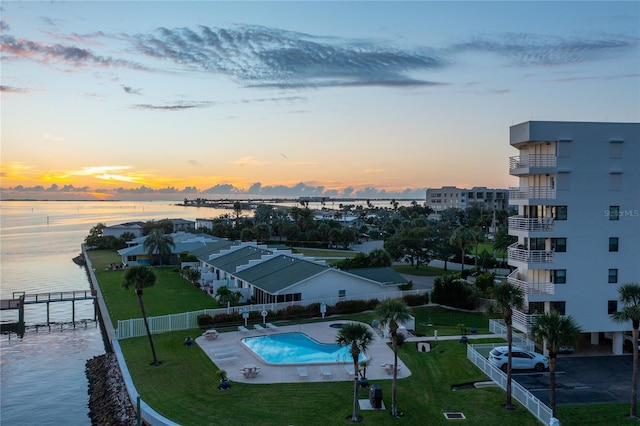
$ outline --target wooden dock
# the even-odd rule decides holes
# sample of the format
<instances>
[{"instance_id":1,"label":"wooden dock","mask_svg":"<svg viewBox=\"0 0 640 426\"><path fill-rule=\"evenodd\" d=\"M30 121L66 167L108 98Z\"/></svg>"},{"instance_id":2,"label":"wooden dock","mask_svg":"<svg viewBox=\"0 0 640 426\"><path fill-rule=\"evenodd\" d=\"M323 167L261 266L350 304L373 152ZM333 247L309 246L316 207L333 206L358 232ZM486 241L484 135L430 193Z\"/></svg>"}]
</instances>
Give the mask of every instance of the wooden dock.
<instances>
[{"instance_id":1,"label":"wooden dock","mask_svg":"<svg viewBox=\"0 0 640 426\"><path fill-rule=\"evenodd\" d=\"M24 309L25 305L40 304L46 304L47 314L47 320L46 324L50 327L50 304L57 302L71 302L72 308L72 321L75 329L75 301L94 300L95 305L96 296L96 291L87 289L88 290L66 291L56 292L36 293L14 292L11 299L4 299L0 300L0 310L19 310L19 318L17 323L7 324L3 324L2 331L14 331L13 328L16 328L19 335L23 335L25 326ZM97 312L94 307L94 321L97 316Z\"/></svg>"}]
</instances>

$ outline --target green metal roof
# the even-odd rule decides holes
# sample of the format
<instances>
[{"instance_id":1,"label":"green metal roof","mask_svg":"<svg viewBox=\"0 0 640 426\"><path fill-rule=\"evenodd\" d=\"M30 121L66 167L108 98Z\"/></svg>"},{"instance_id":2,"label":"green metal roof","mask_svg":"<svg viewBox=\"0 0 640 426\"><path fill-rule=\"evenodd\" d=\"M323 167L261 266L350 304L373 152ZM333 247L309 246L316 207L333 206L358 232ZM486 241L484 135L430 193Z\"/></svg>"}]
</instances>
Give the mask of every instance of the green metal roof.
<instances>
[{"instance_id":1,"label":"green metal roof","mask_svg":"<svg viewBox=\"0 0 640 426\"><path fill-rule=\"evenodd\" d=\"M232 246L239 244L236 242L223 239L215 242L209 243L204 247L194 250L190 253L197 257L199 261L208 262L209 258L209 255L218 253L222 250L227 249Z\"/></svg>"},{"instance_id":2,"label":"green metal roof","mask_svg":"<svg viewBox=\"0 0 640 426\"><path fill-rule=\"evenodd\" d=\"M222 255L213 259L204 261L211 265L224 271L235 275L236 269L239 266L247 264L250 260L259 260L264 255L268 255L272 253L271 251L255 247L256 246L247 246Z\"/></svg>"},{"instance_id":3,"label":"green metal roof","mask_svg":"<svg viewBox=\"0 0 640 426\"><path fill-rule=\"evenodd\" d=\"M407 280L400 275L400 274L390 267L377 267L373 268L357 268L344 270L345 272L378 282L383 285L398 285L407 283Z\"/></svg>"},{"instance_id":4,"label":"green metal roof","mask_svg":"<svg viewBox=\"0 0 640 426\"><path fill-rule=\"evenodd\" d=\"M310 261L284 255L280 255L265 261L239 272L234 274L237 278L272 294L276 294L280 291L300 282L331 269L330 268Z\"/></svg>"}]
</instances>

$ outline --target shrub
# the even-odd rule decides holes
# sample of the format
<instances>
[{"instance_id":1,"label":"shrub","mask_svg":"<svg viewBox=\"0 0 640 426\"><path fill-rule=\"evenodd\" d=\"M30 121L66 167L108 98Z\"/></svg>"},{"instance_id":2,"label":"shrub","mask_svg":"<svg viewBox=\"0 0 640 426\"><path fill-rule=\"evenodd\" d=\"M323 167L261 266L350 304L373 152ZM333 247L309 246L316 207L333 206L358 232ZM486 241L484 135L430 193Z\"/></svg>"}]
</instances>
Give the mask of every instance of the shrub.
<instances>
[{"instance_id":1,"label":"shrub","mask_svg":"<svg viewBox=\"0 0 640 426\"><path fill-rule=\"evenodd\" d=\"M212 325L214 321L212 316L207 314L202 314L197 316L197 322L200 327L204 327Z\"/></svg>"},{"instance_id":2,"label":"shrub","mask_svg":"<svg viewBox=\"0 0 640 426\"><path fill-rule=\"evenodd\" d=\"M336 313L342 314L362 312L365 311L375 309L379 302L375 299L366 301L362 300L357 300L343 301L336 303L335 307L336 309Z\"/></svg>"},{"instance_id":3,"label":"shrub","mask_svg":"<svg viewBox=\"0 0 640 426\"><path fill-rule=\"evenodd\" d=\"M471 310L476 308L478 302L479 293L475 287L464 280L455 277L450 275L443 277L437 277L434 282L434 286L432 294L432 302L457 308Z\"/></svg>"},{"instance_id":4,"label":"shrub","mask_svg":"<svg viewBox=\"0 0 640 426\"><path fill-rule=\"evenodd\" d=\"M238 316L234 314L229 314L224 313L220 314L216 314L213 318L212 324L229 324L234 323L238 321Z\"/></svg>"},{"instance_id":5,"label":"shrub","mask_svg":"<svg viewBox=\"0 0 640 426\"><path fill-rule=\"evenodd\" d=\"M407 291L412 289L413 287L413 283L410 279L407 283L403 284L402 284L398 286L401 291Z\"/></svg>"},{"instance_id":6,"label":"shrub","mask_svg":"<svg viewBox=\"0 0 640 426\"><path fill-rule=\"evenodd\" d=\"M406 303L409 306L419 306L424 305L429 303L429 293L425 292L424 294L414 295L406 295L402 298Z\"/></svg>"}]
</instances>

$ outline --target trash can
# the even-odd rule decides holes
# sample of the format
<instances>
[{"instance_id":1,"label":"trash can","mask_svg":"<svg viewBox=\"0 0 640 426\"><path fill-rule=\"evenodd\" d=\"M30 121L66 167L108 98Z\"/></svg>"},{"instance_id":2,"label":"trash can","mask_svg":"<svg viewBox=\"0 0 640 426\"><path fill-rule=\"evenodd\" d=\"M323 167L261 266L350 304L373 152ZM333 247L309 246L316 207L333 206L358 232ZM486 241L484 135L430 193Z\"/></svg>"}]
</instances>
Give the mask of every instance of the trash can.
<instances>
[{"instance_id":1,"label":"trash can","mask_svg":"<svg viewBox=\"0 0 640 426\"><path fill-rule=\"evenodd\" d=\"M381 385L375 384L370 387L369 391L369 395L370 403L371 407L374 408L378 409L382 408L382 390L380 386Z\"/></svg>"}]
</instances>

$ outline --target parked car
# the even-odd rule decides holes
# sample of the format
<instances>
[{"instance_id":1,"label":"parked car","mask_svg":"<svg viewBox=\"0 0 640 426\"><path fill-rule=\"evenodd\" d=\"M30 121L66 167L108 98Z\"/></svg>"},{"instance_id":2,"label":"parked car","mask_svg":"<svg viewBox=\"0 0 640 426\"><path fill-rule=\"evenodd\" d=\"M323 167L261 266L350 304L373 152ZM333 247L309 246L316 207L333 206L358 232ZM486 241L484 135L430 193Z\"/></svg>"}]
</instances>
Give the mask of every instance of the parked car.
<instances>
[{"instance_id":1,"label":"parked car","mask_svg":"<svg viewBox=\"0 0 640 426\"><path fill-rule=\"evenodd\" d=\"M538 371L543 371L549 368L549 361L547 357L535 352L528 351L516 346L512 346L512 369L532 369ZM489 362L496 367L506 372L508 360L508 346L498 346L491 350L488 359Z\"/></svg>"},{"instance_id":2,"label":"parked car","mask_svg":"<svg viewBox=\"0 0 640 426\"><path fill-rule=\"evenodd\" d=\"M569 345L560 345L559 348L558 353L561 354L570 354L574 353L574 347Z\"/></svg>"}]
</instances>

